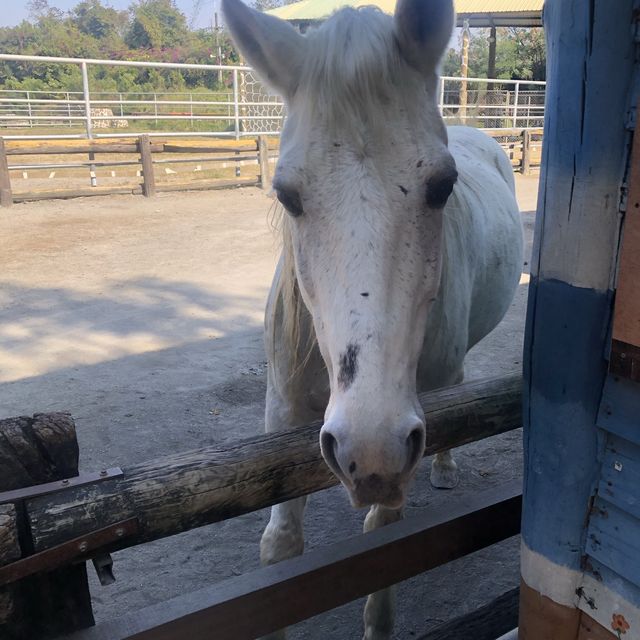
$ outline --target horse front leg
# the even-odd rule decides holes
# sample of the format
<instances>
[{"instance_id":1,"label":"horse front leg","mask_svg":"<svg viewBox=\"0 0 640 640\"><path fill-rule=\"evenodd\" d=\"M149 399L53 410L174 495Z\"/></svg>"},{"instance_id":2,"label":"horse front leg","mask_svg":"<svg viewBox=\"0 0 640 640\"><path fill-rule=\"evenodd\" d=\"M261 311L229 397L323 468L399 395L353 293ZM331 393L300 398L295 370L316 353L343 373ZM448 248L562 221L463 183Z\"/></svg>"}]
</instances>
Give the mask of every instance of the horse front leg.
<instances>
[{"instance_id":1,"label":"horse front leg","mask_svg":"<svg viewBox=\"0 0 640 640\"><path fill-rule=\"evenodd\" d=\"M364 612L364 635L363 640L387 640L391 637L395 616L395 589L395 585L369 595ZM364 524L364 533L403 519L403 509L390 509L377 505L373 505L366 516Z\"/></svg>"},{"instance_id":2,"label":"horse front leg","mask_svg":"<svg viewBox=\"0 0 640 640\"><path fill-rule=\"evenodd\" d=\"M270 565L302 554L304 549L304 540L303 519L306 500L306 496L276 505L271 508L271 514L269 522L262 535L260 546L260 559L263 566ZM271 634L264 636L262 640L286 640L286 629L281 629Z\"/></svg>"},{"instance_id":3,"label":"horse front leg","mask_svg":"<svg viewBox=\"0 0 640 640\"><path fill-rule=\"evenodd\" d=\"M303 521L306 497L301 497L271 507L271 514L269 522L262 535L260 546L260 558L262 566L267 566L302 554L304 550L304 538Z\"/></svg>"},{"instance_id":4,"label":"horse front leg","mask_svg":"<svg viewBox=\"0 0 640 640\"><path fill-rule=\"evenodd\" d=\"M453 489L458 485L459 481L458 467L449 449L435 455L432 462L430 477L431 484L434 488L447 489ZM464 370L462 362L456 371L442 382L442 386L452 386L462 383L464 376Z\"/></svg>"},{"instance_id":5,"label":"horse front leg","mask_svg":"<svg viewBox=\"0 0 640 640\"><path fill-rule=\"evenodd\" d=\"M450 450L435 454L433 459L430 477L430 482L434 488L447 489L453 489L458 485L459 481L458 467L450 451Z\"/></svg>"},{"instance_id":6,"label":"horse front leg","mask_svg":"<svg viewBox=\"0 0 640 640\"><path fill-rule=\"evenodd\" d=\"M270 519L262 535L260 546L260 559L263 566L271 565L302 554L304 550L304 530L303 523L306 501L306 497L301 497L272 506ZM308 424L319 417L311 410L306 410L301 407L294 408L286 401L268 380L266 414L266 431L271 432L294 428L299 425ZM285 640L286 633L283 629L263 637L263 640Z\"/></svg>"}]
</instances>

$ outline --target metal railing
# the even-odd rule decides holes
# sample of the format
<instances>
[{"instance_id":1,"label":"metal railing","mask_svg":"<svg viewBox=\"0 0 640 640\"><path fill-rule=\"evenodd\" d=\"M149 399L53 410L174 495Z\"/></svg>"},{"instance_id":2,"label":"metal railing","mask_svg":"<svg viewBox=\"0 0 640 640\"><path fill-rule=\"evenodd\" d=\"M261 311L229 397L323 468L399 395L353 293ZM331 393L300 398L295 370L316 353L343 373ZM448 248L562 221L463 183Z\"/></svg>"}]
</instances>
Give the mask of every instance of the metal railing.
<instances>
[{"instance_id":1,"label":"metal railing","mask_svg":"<svg viewBox=\"0 0 640 640\"><path fill-rule=\"evenodd\" d=\"M249 67L88 59L0 54L0 60L80 66L83 91L24 91L0 89L0 128L5 139L33 139L114 138L135 136L145 133L151 136L210 136L235 138L280 133L286 110L280 98L269 94ZM543 124L545 83L533 81L443 77L440 81L438 101L445 120L451 123L462 123L483 128L524 128L539 127ZM225 90L217 91L197 91L141 93L121 92L114 93L91 92L89 67L117 66L189 71L194 70L209 72Z\"/></svg>"}]
</instances>

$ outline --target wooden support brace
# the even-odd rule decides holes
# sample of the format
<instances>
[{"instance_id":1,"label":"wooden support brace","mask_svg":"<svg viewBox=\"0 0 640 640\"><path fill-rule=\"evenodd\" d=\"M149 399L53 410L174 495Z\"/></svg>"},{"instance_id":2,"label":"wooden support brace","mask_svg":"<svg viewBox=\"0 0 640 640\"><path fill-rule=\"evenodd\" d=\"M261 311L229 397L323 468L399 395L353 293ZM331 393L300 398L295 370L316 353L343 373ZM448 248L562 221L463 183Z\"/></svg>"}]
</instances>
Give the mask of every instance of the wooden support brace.
<instances>
[{"instance_id":1,"label":"wooden support brace","mask_svg":"<svg viewBox=\"0 0 640 640\"><path fill-rule=\"evenodd\" d=\"M518 622L519 588L516 587L494 599L489 603L469 613L439 625L422 636L419 640L494 640L515 628Z\"/></svg>"},{"instance_id":2,"label":"wooden support brace","mask_svg":"<svg viewBox=\"0 0 640 640\"><path fill-rule=\"evenodd\" d=\"M265 568L138 611L134 614L73 634L69 640L174 640L185 638L192 640L250 640L313 616L431 569L515 535L520 531L521 494L520 481L434 509L414 517Z\"/></svg>"},{"instance_id":3,"label":"wooden support brace","mask_svg":"<svg viewBox=\"0 0 640 640\"><path fill-rule=\"evenodd\" d=\"M92 612L85 563L30 577L0 589L0 639L7 640L45 639L92 625L94 621ZM74 476L78 473L78 448L73 420L68 414L57 413L0 420L0 490L12 490ZM24 503L0 505L0 565L7 564L18 556L26 557L34 552L25 519Z\"/></svg>"},{"instance_id":4,"label":"wooden support brace","mask_svg":"<svg viewBox=\"0 0 640 640\"><path fill-rule=\"evenodd\" d=\"M12 206L13 201L9 171L4 139L0 136L0 206L7 207Z\"/></svg>"},{"instance_id":5,"label":"wooden support brace","mask_svg":"<svg viewBox=\"0 0 640 640\"><path fill-rule=\"evenodd\" d=\"M260 172L260 185L262 189L268 189L270 186L269 150L266 136L258 136L258 149Z\"/></svg>"},{"instance_id":6,"label":"wooden support brace","mask_svg":"<svg viewBox=\"0 0 640 640\"><path fill-rule=\"evenodd\" d=\"M524 176L530 174L531 156L531 133L529 129L524 129L522 133L522 149L521 172Z\"/></svg>"},{"instance_id":7,"label":"wooden support brace","mask_svg":"<svg viewBox=\"0 0 640 640\"><path fill-rule=\"evenodd\" d=\"M141 522L139 532L123 541L119 548L165 537L200 526L233 517L333 486L339 482L325 464L319 448L320 423L261 436L233 443L225 447L213 447L173 454L125 468L123 476L91 486L78 486L55 494L33 498L26 502L34 548L40 551L109 525L114 522L135 517ZM518 374L503 378L475 381L419 395L427 422L427 455L519 427L521 423L521 380Z\"/></svg>"},{"instance_id":8,"label":"wooden support brace","mask_svg":"<svg viewBox=\"0 0 640 640\"><path fill-rule=\"evenodd\" d=\"M142 185L143 195L147 197L154 197L156 192L155 178L152 155L150 137L146 134L142 134L139 139L139 148L141 159L143 175L143 181Z\"/></svg>"}]
</instances>

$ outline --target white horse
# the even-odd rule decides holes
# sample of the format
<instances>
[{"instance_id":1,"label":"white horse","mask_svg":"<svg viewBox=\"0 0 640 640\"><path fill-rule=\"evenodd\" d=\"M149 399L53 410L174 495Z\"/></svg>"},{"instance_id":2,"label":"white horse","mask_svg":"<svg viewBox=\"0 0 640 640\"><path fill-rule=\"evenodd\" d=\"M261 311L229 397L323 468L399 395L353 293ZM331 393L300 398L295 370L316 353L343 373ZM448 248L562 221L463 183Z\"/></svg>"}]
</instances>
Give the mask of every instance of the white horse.
<instances>
[{"instance_id":1,"label":"white horse","mask_svg":"<svg viewBox=\"0 0 640 640\"><path fill-rule=\"evenodd\" d=\"M266 308L265 337L268 364L266 431L290 429L324 417L320 440L324 460L346 488L355 507L372 506L365 520L365 531L401 518L406 492L425 448L425 420L416 392L462 382L464 354L497 325L510 305L522 268L523 238L511 164L497 143L475 129L445 126L436 105L437 66L452 32L455 17L451 0L399 0L393 19L374 8L342 9L304 37L285 22L250 9L237 0L223 0L226 22L238 47L264 80L284 97L288 109L273 186L283 208L283 251ZM274 563L303 552L303 497L274 507L261 543L262 563ZM393 597L390 589L370 596L365 611L365 639L389 638L393 621ZM430 479L436 487L453 487L457 482L456 466L449 452L435 456Z\"/></svg>"}]
</instances>

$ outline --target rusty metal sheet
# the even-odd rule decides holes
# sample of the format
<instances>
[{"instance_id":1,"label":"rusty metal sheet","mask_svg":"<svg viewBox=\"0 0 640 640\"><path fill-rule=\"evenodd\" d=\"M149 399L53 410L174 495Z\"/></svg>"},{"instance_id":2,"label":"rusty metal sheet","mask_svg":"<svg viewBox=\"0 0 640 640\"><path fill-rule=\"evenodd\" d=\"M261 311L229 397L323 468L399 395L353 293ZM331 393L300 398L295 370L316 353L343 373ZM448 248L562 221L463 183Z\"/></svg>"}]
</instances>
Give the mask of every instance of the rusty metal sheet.
<instances>
[{"instance_id":1,"label":"rusty metal sheet","mask_svg":"<svg viewBox=\"0 0 640 640\"><path fill-rule=\"evenodd\" d=\"M82 473L77 476L56 481L22 488L4 492L0 492L0 504L19 502L39 496L45 495L62 491L71 487L76 487L114 479L123 476L123 472L118 466L95 472Z\"/></svg>"},{"instance_id":2,"label":"rusty metal sheet","mask_svg":"<svg viewBox=\"0 0 640 640\"><path fill-rule=\"evenodd\" d=\"M89 533L51 548L16 561L0 568L0 587L31 575L43 572L86 559L90 556L91 552L135 534L138 530L138 518L130 518Z\"/></svg>"}]
</instances>

